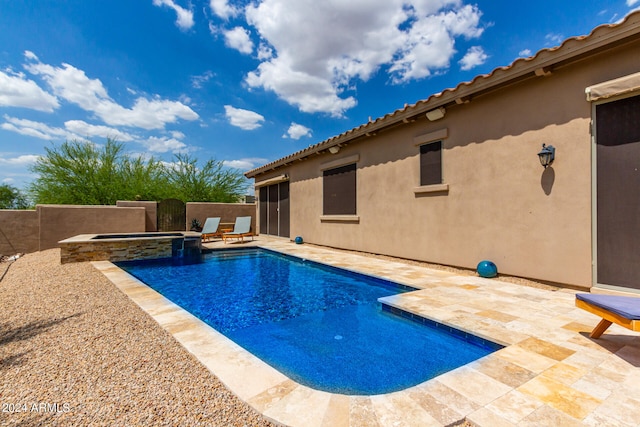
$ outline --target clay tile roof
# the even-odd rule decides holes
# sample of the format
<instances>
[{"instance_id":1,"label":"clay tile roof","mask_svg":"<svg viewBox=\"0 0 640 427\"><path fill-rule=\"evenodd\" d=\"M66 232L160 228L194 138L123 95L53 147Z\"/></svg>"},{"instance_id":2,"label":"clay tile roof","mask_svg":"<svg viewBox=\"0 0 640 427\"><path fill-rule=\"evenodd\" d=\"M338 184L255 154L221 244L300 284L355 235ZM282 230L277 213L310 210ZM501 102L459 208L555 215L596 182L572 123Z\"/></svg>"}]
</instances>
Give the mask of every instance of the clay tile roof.
<instances>
[{"instance_id":1,"label":"clay tile roof","mask_svg":"<svg viewBox=\"0 0 640 427\"><path fill-rule=\"evenodd\" d=\"M548 74L554 69L578 60L629 39L636 39L640 37L640 10L628 15L619 23L599 25L590 34L568 38L558 46L540 50L533 56L517 59L509 65L496 68L488 74L479 75L470 81L460 83L455 87L446 89L414 104L407 104L402 108L351 129L272 162L246 172L245 176L249 178L274 170L291 163L325 151L331 146L347 144L359 138L368 136L391 126L414 120L428 111L441 107L468 102L473 98L515 82Z\"/></svg>"}]
</instances>

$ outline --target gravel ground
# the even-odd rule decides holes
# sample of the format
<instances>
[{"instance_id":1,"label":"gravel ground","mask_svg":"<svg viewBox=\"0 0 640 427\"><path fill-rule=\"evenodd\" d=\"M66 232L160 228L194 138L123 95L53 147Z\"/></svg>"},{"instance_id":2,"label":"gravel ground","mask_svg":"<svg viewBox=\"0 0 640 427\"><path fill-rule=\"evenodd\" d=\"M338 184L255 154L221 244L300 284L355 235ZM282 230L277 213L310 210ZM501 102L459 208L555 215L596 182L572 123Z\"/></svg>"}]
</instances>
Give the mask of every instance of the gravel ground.
<instances>
[{"instance_id":1,"label":"gravel ground","mask_svg":"<svg viewBox=\"0 0 640 427\"><path fill-rule=\"evenodd\" d=\"M6 262L0 263L0 276L8 268L0 286L0 425L39 426L120 426L151 425L184 426L270 426L274 425L237 398L216 378L108 280L88 263L60 264L59 249L25 255L10 265Z\"/></svg>"},{"instance_id":2,"label":"gravel ground","mask_svg":"<svg viewBox=\"0 0 640 427\"><path fill-rule=\"evenodd\" d=\"M251 426L276 426L240 400L153 320L88 263L60 264L59 248L25 255L14 262L0 261L0 426ZM473 426L469 422L463 421L455 426Z\"/></svg>"}]
</instances>

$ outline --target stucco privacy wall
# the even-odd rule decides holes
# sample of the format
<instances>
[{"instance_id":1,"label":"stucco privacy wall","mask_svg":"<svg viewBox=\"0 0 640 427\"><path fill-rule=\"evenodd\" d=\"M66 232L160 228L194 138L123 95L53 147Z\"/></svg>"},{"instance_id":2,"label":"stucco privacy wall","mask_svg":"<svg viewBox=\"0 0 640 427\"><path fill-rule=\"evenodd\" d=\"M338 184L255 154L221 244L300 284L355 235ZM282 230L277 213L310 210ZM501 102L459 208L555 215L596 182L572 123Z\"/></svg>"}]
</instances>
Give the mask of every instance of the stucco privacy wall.
<instances>
[{"instance_id":1,"label":"stucco privacy wall","mask_svg":"<svg viewBox=\"0 0 640 427\"><path fill-rule=\"evenodd\" d=\"M190 202L186 204L186 229L189 230L193 218L198 219L203 226L207 217L221 217L221 223L235 223L236 217L247 216L252 216L252 229L255 233L256 227L256 205L253 203L248 204L220 203Z\"/></svg>"},{"instance_id":2,"label":"stucco privacy wall","mask_svg":"<svg viewBox=\"0 0 640 427\"><path fill-rule=\"evenodd\" d=\"M13 255L17 253L27 253L37 251L39 247L38 238L38 213L34 210L0 210L0 255Z\"/></svg>"},{"instance_id":3,"label":"stucco privacy wall","mask_svg":"<svg viewBox=\"0 0 640 427\"><path fill-rule=\"evenodd\" d=\"M443 119L431 122L423 118L411 124L402 125L344 146L336 155L322 154L257 177L257 183L284 173L290 176L291 236L304 236L306 242L472 268L482 259L494 260L502 273L590 288L592 282L591 201L591 105L585 98L585 87L638 71L639 43L635 42L554 70L548 75L524 81L473 99L468 103L450 107ZM357 222L322 221L322 164L355 155L359 157L357 164ZM447 129L442 158L443 182L448 185L448 191L416 194L413 189L419 185L419 150L413 138ZM552 167L543 170L536 155L543 143L556 146L556 159Z\"/></svg>"},{"instance_id":4,"label":"stucco privacy wall","mask_svg":"<svg viewBox=\"0 0 640 427\"><path fill-rule=\"evenodd\" d=\"M145 232L146 216L144 207L89 206L55 205L37 205L36 209L38 213L40 226L39 233L39 250L43 250L58 247L58 241L80 234Z\"/></svg>"},{"instance_id":5,"label":"stucco privacy wall","mask_svg":"<svg viewBox=\"0 0 640 427\"><path fill-rule=\"evenodd\" d=\"M145 217L145 227L146 231L151 232L158 231L157 224L157 207L158 203L154 201L117 201L116 204L117 207L141 207L145 208L146 212Z\"/></svg>"}]
</instances>

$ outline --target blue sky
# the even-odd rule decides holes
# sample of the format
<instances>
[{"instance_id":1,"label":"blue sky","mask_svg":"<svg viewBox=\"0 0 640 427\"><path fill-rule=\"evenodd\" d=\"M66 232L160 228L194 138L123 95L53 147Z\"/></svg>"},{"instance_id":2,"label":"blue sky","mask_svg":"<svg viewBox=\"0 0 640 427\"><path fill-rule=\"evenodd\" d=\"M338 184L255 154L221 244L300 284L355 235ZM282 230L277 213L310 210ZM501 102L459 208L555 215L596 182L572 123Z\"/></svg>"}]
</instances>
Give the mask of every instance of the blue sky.
<instances>
[{"instance_id":1,"label":"blue sky","mask_svg":"<svg viewBox=\"0 0 640 427\"><path fill-rule=\"evenodd\" d=\"M543 49L560 44L566 38L589 33L595 26L617 22L640 5L640 0L582 0L525 2L482 0L475 2L452 0L269 0L240 1L218 0L0 0L0 181L24 189L34 178L28 168L47 147L76 139L88 139L102 145L108 136L125 144L127 152L152 156L170 162L175 153L189 153L203 161L214 158L243 172L292 153L410 104Z\"/></svg>"}]
</instances>

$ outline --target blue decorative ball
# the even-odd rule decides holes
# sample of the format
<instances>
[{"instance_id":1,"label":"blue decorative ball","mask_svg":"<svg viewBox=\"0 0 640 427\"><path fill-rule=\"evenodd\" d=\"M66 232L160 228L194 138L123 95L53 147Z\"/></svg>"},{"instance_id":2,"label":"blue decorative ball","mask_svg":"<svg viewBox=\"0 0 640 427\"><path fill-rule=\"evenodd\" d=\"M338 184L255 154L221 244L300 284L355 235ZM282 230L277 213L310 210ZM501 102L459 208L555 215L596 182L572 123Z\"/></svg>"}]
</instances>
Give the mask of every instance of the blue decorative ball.
<instances>
[{"instance_id":1,"label":"blue decorative ball","mask_svg":"<svg viewBox=\"0 0 640 427\"><path fill-rule=\"evenodd\" d=\"M301 236L297 236L296 238L295 236L295 243L298 244L302 244L303 242L303 238Z\"/></svg>"},{"instance_id":2,"label":"blue decorative ball","mask_svg":"<svg viewBox=\"0 0 640 427\"><path fill-rule=\"evenodd\" d=\"M484 260L477 264L477 271L480 276L486 278L491 278L496 277L498 273L496 265L492 261Z\"/></svg>"}]
</instances>

